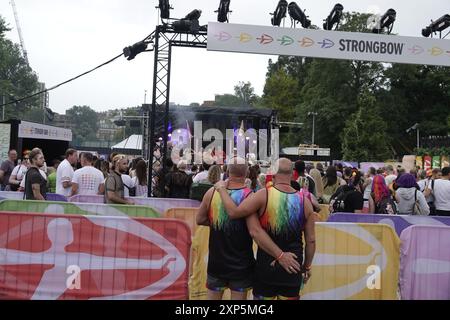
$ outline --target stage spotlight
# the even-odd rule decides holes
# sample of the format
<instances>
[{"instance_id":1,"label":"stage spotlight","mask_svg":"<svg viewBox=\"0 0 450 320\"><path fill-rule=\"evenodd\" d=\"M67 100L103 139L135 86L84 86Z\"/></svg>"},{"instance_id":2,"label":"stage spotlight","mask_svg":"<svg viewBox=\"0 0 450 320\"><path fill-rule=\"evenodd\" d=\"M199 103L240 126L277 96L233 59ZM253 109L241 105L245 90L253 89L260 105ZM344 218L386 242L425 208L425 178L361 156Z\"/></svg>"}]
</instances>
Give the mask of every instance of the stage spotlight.
<instances>
[{"instance_id":1,"label":"stage spotlight","mask_svg":"<svg viewBox=\"0 0 450 320\"><path fill-rule=\"evenodd\" d=\"M202 11L197 9L195 9L188 14L186 16L184 19L185 20L199 20L199 19L201 15Z\"/></svg>"},{"instance_id":2,"label":"stage spotlight","mask_svg":"<svg viewBox=\"0 0 450 320\"><path fill-rule=\"evenodd\" d=\"M174 9L170 6L169 1L170 0L159 0L159 5L160 6L156 7L160 9L160 15L162 19L169 19L170 17L170 9Z\"/></svg>"},{"instance_id":3,"label":"stage spotlight","mask_svg":"<svg viewBox=\"0 0 450 320\"><path fill-rule=\"evenodd\" d=\"M425 37L429 37L433 33L437 32L441 32L446 29L450 26L450 15L446 14L437 20L432 22L430 25L423 29L422 30L422 35Z\"/></svg>"},{"instance_id":4,"label":"stage spotlight","mask_svg":"<svg viewBox=\"0 0 450 320\"><path fill-rule=\"evenodd\" d=\"M217 17L218 22L224 23L225 22L229 22L228 15L231 11L229 10L230 4L230 0L221 0L220 3L218 10L216 11L214 11L218 13L218 19Z\"/></svg>"},{"instance_id":5,"label":"stage spotlight","mask_svg":"<svg viewBox=\"0 0 450 320\"><path fill-rule=\"evenodd\" d=\"M197 9L196 9L187 14L184 19L178 20L173 22L172 25L175 31L181 32L198 33L200 29L199 21L198 19L200 18L202 11Z\"/></svg>"},{"instance_id":6,"label":"stage spotlight","mask_svg":"<svg viewBox=\"0 0 450 320\"><path fill-rule=\"evenodd\" d=\"M273 26L280 26L282 19L286 17L286 15L288 4L286 0L280 0L273 14L272 13L273 17L271 18L271 22Z\"/></svg>"},{"instance_id":7,"label":"stage spotlight","mask_svg":"<svg viewBox=\"0 0 450 320\"><path fill-rule=\"evenodd\" d=\"M336 29L338 28L343 12L344 8L342 4L337 3L334 7L328 17L324 20L325 22L323 25L323 29L326 30L332 30L336 24Z\"/></svg>"},{"instance_id":8,"label":"stage spotlight","mask_svg":"<svg viewBox=\"0 0 450 320\"><path fill-rule=\"evenodd\" d=\"M147 48L148 44L143 41L139 42L134 44L134 45L127 47L123 49L124 56L127 57L127 60L133 60L139 53L144 52Z\"/></svg>"},{"instance_id":9,"label":"stage spotlight","mask_svg":"<svg viewBox=\"0 0 450 320\"><path fill-rule=\"evenodd\" d=\"M307 17L304 12L295 2L291 2L288 7L289 14L292 19L296 22L300 22L303 28L308 28L311 26L311 22Z\"/></svg>"},{"instance_id":10,"label":"stage spotlight","mask_svg":"<svg viewBox=\"0 0 450 320\"><path fill-rule=\"evenodd\" d=\"M396 11L393 9L388 9L386 13L381 17L379 27L377 27L373 28L372 32L378 34L382 33L383 29L387 28L387 34L390 34L392 31L394 23L396 20Z\"/></svg>"}]
</instances>

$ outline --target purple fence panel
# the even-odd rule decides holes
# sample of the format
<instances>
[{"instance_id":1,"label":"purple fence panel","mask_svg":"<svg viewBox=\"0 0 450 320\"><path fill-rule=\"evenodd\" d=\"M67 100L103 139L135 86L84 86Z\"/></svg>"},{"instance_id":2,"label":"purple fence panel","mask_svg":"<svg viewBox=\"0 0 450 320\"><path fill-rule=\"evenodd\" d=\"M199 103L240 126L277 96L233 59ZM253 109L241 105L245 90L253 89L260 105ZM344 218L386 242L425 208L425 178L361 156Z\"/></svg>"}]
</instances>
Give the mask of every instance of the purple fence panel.
<instances>
[{"instance_id":1,"label":"purple fence panel","mask_svg":"<svg viewBox=\"0 0 450 320\"><path fill-rule=\"evenodd\" d=\"M401 253L400 286L401 296L403 300L450 300L450 227L434 226L416 226L409 227L402 232L401 237Z\"/></svg>"},{"instance_id":2,"label":"purple fence panel","mask_svg":"<svg viewBox=\"0 0 450 320\"><path fill-rule=\"evenodd\" d=\"M450 217L426 216L398 215L365 214L343 213L338 213L330 215L328 222L342 222L365 223L378 223L387 224L394 228L398 236L400 236L403 230L413 225L420 225L443 226L450 226Z\"/></svg>"}]
</instances>

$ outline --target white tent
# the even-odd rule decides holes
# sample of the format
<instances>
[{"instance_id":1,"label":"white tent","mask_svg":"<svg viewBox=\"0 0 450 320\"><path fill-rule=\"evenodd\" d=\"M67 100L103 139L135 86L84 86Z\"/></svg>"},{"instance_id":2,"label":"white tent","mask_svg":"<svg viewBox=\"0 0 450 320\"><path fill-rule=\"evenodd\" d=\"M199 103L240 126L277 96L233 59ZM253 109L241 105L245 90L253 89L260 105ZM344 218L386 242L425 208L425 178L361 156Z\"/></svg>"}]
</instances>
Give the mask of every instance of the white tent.
<instances>
[{"instance_id":1,"label":"white tent","mask_svg":"<svg viewBox=\"0 0 450 320\"><path fill-rule=\"evenodd\" d=\"M117 149L124 150L122 149L133 150L142 150L142 135L131 135L131 136L115 145L110 148L113 150Z\"/></svg>"}]
</instances>

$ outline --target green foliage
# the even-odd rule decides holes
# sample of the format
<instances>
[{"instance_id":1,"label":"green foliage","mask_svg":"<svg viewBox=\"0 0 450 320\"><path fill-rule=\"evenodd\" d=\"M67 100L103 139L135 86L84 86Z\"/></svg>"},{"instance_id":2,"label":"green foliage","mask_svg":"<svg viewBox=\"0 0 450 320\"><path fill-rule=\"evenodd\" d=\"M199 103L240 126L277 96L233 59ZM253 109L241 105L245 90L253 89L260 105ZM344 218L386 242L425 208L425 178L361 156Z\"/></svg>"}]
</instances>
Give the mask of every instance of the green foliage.
<instances>
[{"instance_id":1,"label":"green foliage","mask_svg":"<svg viewBox=\"0 0 450 320\"><path fill-rule=\"evenodd\" d=\"M22 55L19 45L15 44L9 40L5 38L5 33L10 30L2 17L0 15L0 103L3 103L3 96L6 103L22 97L30 95L36 92L38 88L38 79L36 75L26 62ZM37 98L27 100L17 104L9 105L5 108L5 117L10 118L14 117L19 119L28 109L38 107L39 98Z\"/></svg>"},{"instance_id":2,"label":"green foliage","mask_svg":"<svg viewBox=\"0 0 450 320\"><path fill-rule=\"evenodd\" d=\"M96 133L98 129L98 116L96 112L88 106L73 106L72 108L66 111L66 115L69 117L69 121L75 125L72 130L74 137L77 141L83 142L89 140L96 140Z\"/></svg>"},{"instance_id":3,"label":"green foliage","mask_svg":"<svg viewBox=\"0 0 450 320\"><path fill-rule=\"evenodd\" d=\"M343 159L350 161L383 161L391 157L389 149L389 139L386 133L386 124L377 112L376 103L376 98L367 92L362 94L358 102L358 109L350 118L347 122L342 134L342 143Z\"/></svg>"},{"instance_id":4,"label":"green foliage","mask_svg":"<svg viewBox=\"0 0 450 320\"><path fill-rule=\"evenodd\" d=\"M215 106L238 107L249 107L247 106L255 107L260 106L260 98L254 93L254 89L250 82L240 82L234 86L234 94L230 94L216 95L215 100Z\"/></svg>"}]
</instances>

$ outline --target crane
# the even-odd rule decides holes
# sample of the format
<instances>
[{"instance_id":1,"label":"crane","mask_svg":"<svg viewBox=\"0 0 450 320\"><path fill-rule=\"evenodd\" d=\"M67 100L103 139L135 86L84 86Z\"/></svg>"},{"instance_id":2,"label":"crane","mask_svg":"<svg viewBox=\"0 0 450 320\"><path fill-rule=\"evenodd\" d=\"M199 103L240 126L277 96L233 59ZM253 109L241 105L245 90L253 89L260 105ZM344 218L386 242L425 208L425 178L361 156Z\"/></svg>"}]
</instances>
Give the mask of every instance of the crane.
<instances>
[{"instance_id":1,"label":"crane","mask_svg":"<svg viewBox=\"0 0 450 320\"><path fill-rule=\"evenodd\" d=\"M20 45L22 50L23 56L28 66L29 63L28 58L28 57L24 42L18 16L17 11L17 9L14 0L10 0L10 3L12 7L14 15L18 33L20 42Z\"/></svg>"}]
</instances>

